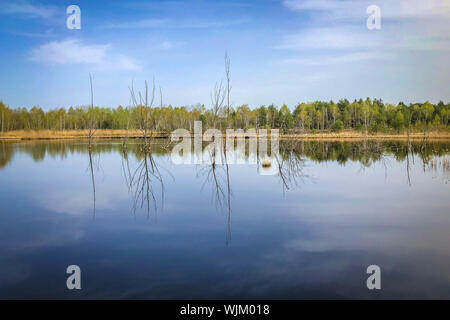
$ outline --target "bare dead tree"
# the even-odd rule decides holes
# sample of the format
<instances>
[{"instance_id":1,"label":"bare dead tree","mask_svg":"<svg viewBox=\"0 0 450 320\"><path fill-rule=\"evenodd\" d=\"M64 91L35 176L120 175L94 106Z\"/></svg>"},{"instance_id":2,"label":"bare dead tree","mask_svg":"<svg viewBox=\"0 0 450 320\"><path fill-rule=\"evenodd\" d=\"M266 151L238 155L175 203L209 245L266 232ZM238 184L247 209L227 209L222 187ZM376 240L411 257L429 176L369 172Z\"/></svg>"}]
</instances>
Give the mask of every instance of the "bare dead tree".
<instances>
[{"instance_id":1,"label":"bare dead tree","mask_svg":"<svg viewBox=\"0 0 450 320\"><path fill-rule=\"evenodd\" d=\"M226 146L227 141L225 139L224 151L225 167L226 171L227 193L227 206L228 210L227 221L227 244L231 237L231 189L229 171L229 166L227 156L227 144ZM227 52L225 52L225 70L227 85L226 89L227 103L227 126L228 128L228 123L230 111L230 95L232 87L231 85L230 66L230 60L229 56Z\"/></svg>"},{"instance_id":2,"label":"bare dead tree","mask_svg":"<svg viewBox=\"0 0 450 320\"><path fill-rule=\"evenodd\" d=\"M155 99L155 92L156 88L155 81L153 78L153 84L149 98L149 90L147 81L145 79L145 84L144 93L138 92L136 96L133 83L129 88L132 102L134 107L139 109L139 113L138 125L143 136L144 142L144 148L149 149L150 147L149 141L153 135L153 129L151 125L152 124L151 111L153 107ZM162 103L162 91L160 87L161 99L161 105Z\"/></svg>"},{"instance_id":3,"label":"bare dead tree","mask_svg":"<svg viewBox=\"0 0 450 320\"><path fill-rule=\"evenodd\" d=\"M163 106L163 95L161 86L159 86L160 92L160 108L164 107Z\"/></svg>"},{"instance_id":4,"label":"bare dead tree","mask_svg":"<svg viewBox=\"0 0 450 320\"><path fill-rule=\"evenodd\" d=\"M211 93L211 99L213 115L214 115L213 122L213 127L216 128L217 122L218 117L221 115L226 94L226 90L222 84L222 80L220 83L216 83L214 88L212 92Z\"/></svg>"},{"instance_id":5,"label":"bare dead tree","mask_svg":"<svg viewBox=\"0 0 450 320\"><path fill-rule=\"evenodd\" d=\"M129 134L131 118L131 111L129 106L127 106L126 109L126 122L127 120L126 129L126 133L124 139L123 137L122 146L124 152L126 152L127 144L129 138ZM133 83L132 86L133 88Z\"/></svg>"},{"instance_id":6,"label":"bare dead tree","mask_svg":"<svg viewBox=\"0 0 450 320\"><path fill-rule=\"evenodd\" d=\"M230 59L227 52L225 52L225 70L227 85L226 89L227 101L227 106L226 104L227 110L227 120L229 119L230 107L230 95L232 87L231 86L230 67Z\"/></svg>"},{"instance_id":7,"label":"bare dead tree","mask_svg":"<svg viewBox=\"0 0 450 320\"><path fill-rule=\"evenodd\" d=\"M92 76L93 75L89 74L90 84L91 103L88 111L88 143L89 165L89 171L91 176L91 180L93 193L93 216L95 219L96 209L96 190L95 181L94 166L92 152L92 140L94 136L96 129L94 114L94 96Z\"/></svg>"},{"instance_id":8,"label":"bare dead tree","mask_svg":"<svg viewBox=\"0 0 450 320\"><path fill-rule=\"evenodd\" d=\"M224 146L221 149L221 154L216 154L216 147L209 154L212 163L201 168L198 175L202 176L206 179L203 184L202 189L207 185L210 185L213 191L214 196L214 200L218 209L226 209L227 219L226 244L228 245L231 238L231 190L230 175L225 142ZM230 81L230 60L227 53L225 53L225 70L227 82L225 87L222 82L216 83L211 93L211 100L213 115L213 128L217 127L218 118L224 115L224 106L226 108L226 116L228 121L230 105L231 79ZM225 165L219 164L218 157L225 160ZM224 105L225 99L227 99L226 107Z\"/></svg>"},{"instance_id":9,"label":"bare dead tree","mask_svg":"<svg viewBox=\"0 0 450 320\"><path fill-rule=\"evenodd\" d=\"M91 147L92 140L93 138L96 130L94 114L94 105L93 101L94 97L93 88L92 77L90 73L89 76L90 80L91 100L91 104L89 109L88 122L88 138L89 150Z\"/></svg>"}]
</instances>

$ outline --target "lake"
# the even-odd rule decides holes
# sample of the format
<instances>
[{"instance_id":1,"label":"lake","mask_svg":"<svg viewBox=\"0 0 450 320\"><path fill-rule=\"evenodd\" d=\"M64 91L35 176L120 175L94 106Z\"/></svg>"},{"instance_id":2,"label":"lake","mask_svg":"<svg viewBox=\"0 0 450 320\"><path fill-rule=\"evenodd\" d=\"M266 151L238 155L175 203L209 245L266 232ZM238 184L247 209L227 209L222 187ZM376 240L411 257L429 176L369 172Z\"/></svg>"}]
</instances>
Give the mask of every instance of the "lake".
<instances>
[{"instance_id":1,"label":"lake","mask_svg":"<svg viewBox=\"0 0 450 320\"><path fill-rule=\"evenodd\" d=\"M398 141L280 141L280 162L272 164L276 174L265 175L261 163L224 165L198 164L173 164L170 153L172 146L163 140L154 141L150 152L144 152L139 141L128 141L126 148L118 141L96 141L90 150L84 141L0 142L0 298L127 299L386 299L431 298L450 299L450 142L407 143ZM77 264L81 269L81 290L68 290L66 267ZM381 290L368 290L366 268L375 264L381 268Z\"/></svg>"}]
</instances>

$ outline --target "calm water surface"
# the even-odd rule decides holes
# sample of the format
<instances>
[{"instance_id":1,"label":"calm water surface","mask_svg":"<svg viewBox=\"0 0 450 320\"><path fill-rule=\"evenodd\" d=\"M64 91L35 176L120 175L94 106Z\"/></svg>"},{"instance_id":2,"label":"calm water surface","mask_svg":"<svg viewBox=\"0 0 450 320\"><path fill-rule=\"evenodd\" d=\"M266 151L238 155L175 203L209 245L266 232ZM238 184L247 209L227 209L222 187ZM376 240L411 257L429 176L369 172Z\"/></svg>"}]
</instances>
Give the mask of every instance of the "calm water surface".
<instances>
[{"instance_id":1,"label":"calm water surface","mask_svg":"<svg viewBox=\"0 0 450 320\"><path fill-rule=\"evenodd\" d=\"M414 144L409 148L405 142L280 142L281 159L275 175L262 175L258 165L219 165L176 165L171 162L170 147L163 141L155 143L150 154L143 153L138 142L131 140L125 150L119 142L97 142L90 152L85 142L0 143L0 298L19 298L220 299L385 298L450 298L450 142ZM374 263L382 269L382 291L369 291L366 286L366 268ZM66 289L66 268L74 263L82 269L82 291Z\"/></svg>"}]
</instances>

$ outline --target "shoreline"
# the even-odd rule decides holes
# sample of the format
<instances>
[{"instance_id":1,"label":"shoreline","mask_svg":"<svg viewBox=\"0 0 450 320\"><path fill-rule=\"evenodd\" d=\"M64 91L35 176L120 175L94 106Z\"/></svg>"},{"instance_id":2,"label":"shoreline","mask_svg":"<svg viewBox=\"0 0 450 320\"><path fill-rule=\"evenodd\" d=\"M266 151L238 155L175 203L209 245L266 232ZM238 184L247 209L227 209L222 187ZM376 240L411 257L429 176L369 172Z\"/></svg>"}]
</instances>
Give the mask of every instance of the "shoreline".
<instances>
[{"instance_id":1,"label":"shoreline","mask_svg":"<svg viewBox=\"0 0 450 320\"><path fill-rule=\"evenodd\" d=\"M358 131L343 131L338 133L334 132L300 133L294 133L280 134L280 140L407 140L408 136L406 132L398 134L387 133L365 134ZM54 131L49 130L27 131L22 130L20 131L12 131L0 133L0 141L18 141L41 140L88 140L88 130L76 130ZM123 130L97 130L94 136L93 140L115 139L142 139L142 134L136 130L129 131ZM427 140L450 140L450 131L430 131L427 135ZM170 133L164 132L155 132L151 135L153 139L169 139ZM410 134L410 140L423 140L424 136L423 132L415 132Z\"/></svg>"}]
</instances>

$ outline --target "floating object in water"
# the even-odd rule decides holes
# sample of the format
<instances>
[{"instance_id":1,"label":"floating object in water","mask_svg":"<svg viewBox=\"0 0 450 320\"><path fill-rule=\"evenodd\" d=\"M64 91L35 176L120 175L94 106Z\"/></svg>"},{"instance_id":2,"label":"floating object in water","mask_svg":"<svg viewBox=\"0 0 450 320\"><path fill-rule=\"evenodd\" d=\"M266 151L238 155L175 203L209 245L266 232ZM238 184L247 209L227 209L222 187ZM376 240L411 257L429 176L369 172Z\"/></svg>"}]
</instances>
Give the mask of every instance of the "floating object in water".
<instances>
[{"instance_id":1,"label":"floating object in water","mask_svg":"<svg viewBox=\"0 0 450 320\"><path fill-rule=\"evenodd\" d=\"M262 167L267 168L271 167L271 161L267 159L264 159L262 162Z\"/></svg>"}]
</instances>

